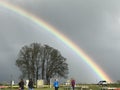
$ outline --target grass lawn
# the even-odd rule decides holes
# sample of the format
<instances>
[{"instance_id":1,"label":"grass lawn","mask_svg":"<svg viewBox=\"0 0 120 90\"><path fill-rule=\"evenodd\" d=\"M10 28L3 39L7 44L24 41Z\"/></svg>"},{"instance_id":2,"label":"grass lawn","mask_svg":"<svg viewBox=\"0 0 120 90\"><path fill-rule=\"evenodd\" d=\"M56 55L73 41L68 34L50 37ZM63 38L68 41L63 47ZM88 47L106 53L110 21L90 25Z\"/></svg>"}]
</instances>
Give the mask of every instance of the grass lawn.
<instances>
[{"instance_id":1,"label":"grass lawn","mask_svg":"<svg viewBox=\"0 0 120 90\"><path fill-rule=\"evenodd\" d=\"M36 90L54 90L54 88L39 88L37 89L33 89ZM58 90L65 90L63 88L59 88ZM26 90L27 90L27 89L26 88Z\"/></svg>"},{"instance_id":2,"label":"grass lawn","mask_svg":"<svg viewBox=\"0 0 120 90\"><path fill-rule=\"evenodd\" d=\"M33 90L54 90L54 88L40 88L36 89L36 88ZM4 89L0 89L1 90L19 90L17 89L13 89L8 88ZM59 88L58 90L65 90L63 88ZM27 90L29 89L25 89L23 90Z\"/></svg>"},{"instance_id":3,"label":"grass lawn","mask_svg":"<svg viewBox=\"0 0 120 90\"><path fill-rule=\"evenodd\" d=\"M91 90L89 89L94 90L100 90L104 87L98 85L92 84L86 84L84 85L78 85L81 86L88 86L90 88L84 89L82 90ZM52 88L46 87L42 88L34 88L34 90L54 90L53 86ZM9 87L10 88L6 88L0 89L1 90L19 90L18 87L17 85L17 87L13 87L12 89ZM120 84L110 84L106 87L119 87L120 89ZM64 90L65 86L64 89L62 85L58 90ZM81 90L78 88L74 89L77 90ZM23 90L29 90L27 88ZM70 88L66 90L72 90Z\"/></svg>"}]
</instances>

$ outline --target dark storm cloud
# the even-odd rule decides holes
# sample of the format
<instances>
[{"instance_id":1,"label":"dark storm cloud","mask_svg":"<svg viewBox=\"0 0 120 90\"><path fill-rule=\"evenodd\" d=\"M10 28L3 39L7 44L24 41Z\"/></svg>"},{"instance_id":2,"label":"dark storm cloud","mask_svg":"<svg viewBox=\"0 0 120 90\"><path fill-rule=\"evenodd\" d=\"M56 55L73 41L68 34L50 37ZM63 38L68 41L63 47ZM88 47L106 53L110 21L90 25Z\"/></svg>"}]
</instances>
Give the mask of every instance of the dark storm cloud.
<instances>
[{"instance_id":1,"label":"dark storm cloud","mask_svg":"<svg viewBox=\"0 0 120 90\"><path fill-rule=\"evenodd\" d=\"M73 41L86 52L89 56L93 58L96 63L101 66L104 71L115 81L119 79L119 75L120 73L118 69L119 68L120 68L119 64L120 42L120 35L119 37L120 31L119 32L120 26L120 1L118 0L4 0L21 7L27 11L41 18L59 30ZM4 48L0 48L2 52L1 53L5 52L6 51L10 52L10 50L14 49L13 53L18 52L21 46L25 44L31 43L33 41L37 41L45 43L48 43L61 50L61 52L69 59L70 70L73 70L71 71L77 74L75 76L72 72L71 76L74 76L82 81L92 81L91 79L94 79L95 82L94 76L92 72L90 76L92 77L90 80L89 78L86 74L90 73L91 71L85 63L77 56L72 51L72 50L67 49L65 53L63 47L66 49L66 46L60 44L62 43L56 39L55 38L55 42L57 42L57 47L55 43L53 45L54 40L54 36L47 34L51 39L52 43L40 33L44 33L46 36L46 32L41 32L38 34L39 31L38 26L34 26L32 23L28 23L28 21L23 19L22 17L11 14L11 16L10 17L8 13L7 15L9 16L4 16L6 12L2 12L4 17L1 16L0 27L5 30L4 31L0 30L1 34L2 34L0 40L3 44ZM81 71L75 72L75 68L79 68L79 64L76 63L81 63L80 70ZM7 30L9 29L13 30L10 32ZM87 72L81 73L81 72L85 71L85 68ZM39 40L39 38L43 38L43 40ZM85 79L85 77L88 77L88 80ZM35 29L38 31L33 31L33 29ZM11 40L7 39L11 37ZM11 56L15 56L12 53ZM81 78L79 78L79 73L80 75ZM1 9L1 11L5 11L3 10ZM15 43L14 45L11 43ZM86 66L82 66L82 65L82 64ZM74 59L75 61L71 60ZM8 19L5 18L7 17ZM1 58L2 60L2 55Z\"/></svg>"}]
</instances>

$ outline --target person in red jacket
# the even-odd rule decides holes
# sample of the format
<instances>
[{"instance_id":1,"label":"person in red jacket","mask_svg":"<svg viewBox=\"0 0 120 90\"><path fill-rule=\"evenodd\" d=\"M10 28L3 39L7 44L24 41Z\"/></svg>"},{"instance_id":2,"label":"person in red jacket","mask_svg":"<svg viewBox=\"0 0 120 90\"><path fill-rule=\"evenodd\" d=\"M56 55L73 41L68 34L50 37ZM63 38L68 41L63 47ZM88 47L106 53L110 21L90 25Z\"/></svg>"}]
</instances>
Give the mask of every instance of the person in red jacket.
<instances>
[{"instance_id":1,"label":"person in red jacket","mask_svg":"<svg viewBox=\"0 0 120 90\"><path fill-rule=\"evenodd\" d=\"M75 80L73 79L71 79L71 85L73 90L75 89Z\"/></svg>"}]
</instances>

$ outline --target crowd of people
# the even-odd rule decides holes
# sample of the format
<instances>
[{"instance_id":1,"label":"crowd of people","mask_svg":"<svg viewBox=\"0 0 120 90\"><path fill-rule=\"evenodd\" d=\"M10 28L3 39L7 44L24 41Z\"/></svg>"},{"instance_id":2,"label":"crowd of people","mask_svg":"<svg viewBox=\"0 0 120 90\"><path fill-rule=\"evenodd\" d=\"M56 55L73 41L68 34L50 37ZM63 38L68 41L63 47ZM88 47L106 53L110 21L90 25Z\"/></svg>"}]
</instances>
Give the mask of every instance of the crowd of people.
<instances>
[{"instance_id":1,"label":"crowd of people","mask_svg":"<svg viewBox=\"0 0 120 90\"><path fill-rule=\"evenodd\" d=\"M25 84L23 79L22 78L18 84L19 86L19 90L24 90L24 86ZM34 84L32 80L33 79L29 79L28 85L28 89L31 90L33 90ZM59 88L59 84L58 79L55 79L54 83L53 84L55 90L58 90ZM72 89L73 90L75 89L75 81L72 77L70 82Z\"/></svg>"},{"instance_id":2,"label":"crowd of people","mask_svg":"<svg viewBox=\"0 0 120 90\"><path fill-rule=\"evenodd\" d=\"M18 84L19 86L19 90L24 90L24 84L25 84L22 78ZM28 88L29 90L33 90L33 86L34 88L33 84L34 86L32 79L30 79L28 84Z\"/></svg>"}]
</instances>

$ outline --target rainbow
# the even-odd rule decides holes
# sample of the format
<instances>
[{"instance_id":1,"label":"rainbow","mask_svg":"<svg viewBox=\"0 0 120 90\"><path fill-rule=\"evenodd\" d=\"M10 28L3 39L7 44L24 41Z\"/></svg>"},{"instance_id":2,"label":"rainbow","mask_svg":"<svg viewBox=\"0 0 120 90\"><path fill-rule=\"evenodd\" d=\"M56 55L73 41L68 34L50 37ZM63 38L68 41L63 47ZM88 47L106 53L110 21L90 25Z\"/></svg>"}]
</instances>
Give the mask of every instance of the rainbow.
<instances>
[{"instance_id":1,"label":"rainbow","mask_svg":"<svg viewBox=\"0 0 120 90\"><path fill-rule=\"evenodd\" d=\"M69 39L64 35L63 34L59 32L60 31L56 29L41 19L37 17L32 14L27 12L28 11L25 11L22 9L16 6L4 1L0 1L0 6L7 9L20 15L23 17L27 18L28 19L32 21L30 22L33 22L46 30L54 35L64 43L68 46L83 59L91 68L102 80L106 80L107 81L112 82L111 78L94 62L88 55L84 53L84 51Z\"/></svg>"}]
</instances>

